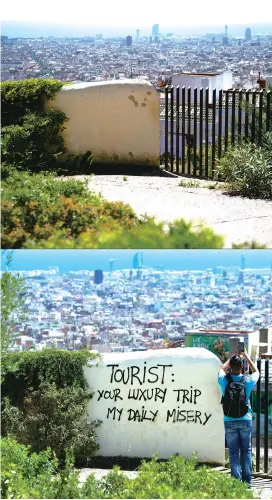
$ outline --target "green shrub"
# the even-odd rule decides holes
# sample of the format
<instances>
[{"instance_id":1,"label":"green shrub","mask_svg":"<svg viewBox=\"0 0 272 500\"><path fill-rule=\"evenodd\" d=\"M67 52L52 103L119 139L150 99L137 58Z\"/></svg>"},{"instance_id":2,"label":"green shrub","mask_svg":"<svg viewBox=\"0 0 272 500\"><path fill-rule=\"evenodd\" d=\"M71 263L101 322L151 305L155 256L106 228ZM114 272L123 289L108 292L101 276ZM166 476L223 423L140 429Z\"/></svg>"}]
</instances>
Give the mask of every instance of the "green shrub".
<instances>
[{"instance_id":1,"label":"green shrub","mask_svg":"<svg viewBox=\"0 0 272 500\"><path fill-rule=\"evenodd\" d=\"M94 476L90 476L82 487L81 498L101 498L108 499L113 498L144 499L161 498L161 499L170 498L254 498L252 491L248 491L247 485L241 483L237 480L203 466L199 467L194 460L186 460L181 457L173 457L167 462L158 462L154 459L149 462L144 462L140 465L138 476L134 479L129 479L121 472L116 468L101 480L96 480Z\"/></svg>"},{"instance_id":2,"label":"green shrub","mask_svg":"<svg viewBox=\"0 0 272 500\"><path fill-rule=\"evenodd\" d=\"M56 80L36 79L29 79L24 81L6 82L1 83L2 113L2 162L21 170L29 170L36 172L43 170L58 169L61 157L66 151L62 134L67 119L65 114L59 111L52 109L46 107L49 100L53 100L56 94L62 87L62 83Z\"/></svg>"},{"instance_id":3,"label":"green shrub","mask_svg":"<svg viewBox=\"0 0 272 500\"><path fill-rule=\"evenodd\" d=\"M58 465L58 460L52 456L50 448L45 451L38 454L30 452L29 447L19 444L14 440L10 438L2 438L1 441L1 498L22 498L29 499L33 498L37 499L50 498L80 498L80 493L78 481L78 474L73 468L73 461L67 454L64 468L60 469Z\"/></svg>"},{"instance_id":4,"label":"green shrub","mask_svg":"<svg viewBox=\"0 0 272 500\"><path fill-rule=\"evenodd\" d=\"M258 243L256 240L252 240L251 242L246 241L241 243L233 244L232 247L234 249L263 249L267 248L267 245Z\"/></svg>"},{"instance_id":5,"label":"green shrub","mask_svg":"<svg viewBox=\"0 0 272 500\"><path fill-rule=\"evenodd\" d=\"M129 206L120 202L108 202L99 195L89 192L86 183L72 179L65 180L56 178L51 174L32 174L11 170L2 184L3 188L2 199L2 248L31 248L118 248L221 248L223 244L223 238L214 234L211 229L202 227L193 230L192 224L181 221L168 225L167 230L162 223L156 223L151 217L140 220Z\"/></svg>"},{"instance_id":6,"label":"green shrub","mask_svg":"<svg viewBox=\"0 0 272 500\"><path fill-rule=\"evenodd\" d=\"M11 125L20 125L23 118L29 113L42 113L45 109L46 103L54 98L57 93L61 90L63 83L57 80L37 79L34 78L21 81L7 81L1 83L1 110L2 126L5 127Z\"/></svg>"},{"instance_id":7,"label":"green shrub","mask_svg":"<svg viewBox=\"0 0 272 500\"><path fill-rule=\"evenodd\" d=\"M29 351L17 353L7 353L2 363L2 375L3 377L1 394L3 398L7 397L11 400L11 404L16 406L22 409L24 399L30 388L35 391L39 390L40 385L46 382L51 384L55 384L57 389L74 386L86 390L88 387L85 378L83 369L88 360L95 359L99 360L99 356L86 350L74 351L67 351L60 349L51 348L33 352Z\"/></svg>"},{"instance_id":8,"label":"green shrub","mask_svg":"<svg viewBox=\"0 0 272 500\"><path fill-rule=\"evenodd\" d=\"M89 391L84 375L83 368L89 359L95 359L100 360L98 356L87 351L66 351L52 348L35 352L9 353L5 356L2 368L2 434L11 436L21 443L31 446L32 451L41 451L50 446L57 456L63 459L67 448L73 452L79 461L82 457L90 456L97 448L96 428L99 422L88 422L87 411L87 406L92 396Z\"/></svg>"},{"instance_id":9,"label":"green shrub","mask_svg":"<svg viewBox=\"0 0 272 500\"><path fill-rule=\"evenodd\" d=\"M179 220L171 224L156 223L152 218L148 218L131 226L128 230L116 221L111 221L95 228L81 233L75 238L65 238L64 231L57 232L51 237L46 240L28 240L27 245L28 248L63 248L74 249L78 248L93 249L98 248L102 249L113 248L119 249L124 248L139 249L173 249L222 248L224 244L224 237L215 234L212 229L201 225L197 228L193 228L193 224L183 220Z\"/></svg>"},{"instance_id":10,"label":"green shrub","mask_svg":"<svg viewBox=\"0 0 272 500\"><path fill-rule=\"evenodd\" d=\"M50 449L38 454L30 454L29 448L18 443L14 440L9 438L1 438L1 498L55 498L52 496L47 496L51 489L52 475L56 472L58 464L57 460L52 459L52 454Z\"/></svg>"},{"instance_id":11,"label":"green shrub","mask_svg":"<svg viewBox=\"0 0 272 500\"><path fill-rule=\"evenodd\" d=\"M20 443L31 446L31 450L35 452L45 451L49 445L59 459L64 460L67 449L76 456L78 460L89 457L98 449L96 432L94 431L101 422L95 422L89 423L87 415L87 406L92 395L86 391L78 387L68 386L63 388L57 389L55 384L50 384L46 382L41 384L39 389L35 391L29 390L24 400L23 409L10 405L9 399L5 397L2 414L2 421L5 434L19 441Z\"/></svg>"},{"instance_id":12,"label":"green shrub","mask_svg":"<svg viewBox=\"0 0 272 500\"><path fill-rule=\"evenodd\" d=\"M137 219L132 209L127 205L117 202L110 203L106 201L99 195L91 193L87 188L86 183L72 179L62 180L55 177L51 174L30 174L26 172L19 172L13 169L2 184L2 247L11 249L27 246L29 240L38 241L47 240L58 231L63 230L64 238L75 238L84 231L92 230L97 231L99 227L103 228L107 226L111 227L115 221L126 229L135 224Z\"/></svg>"},{"instance_id":13,"label":"green shrub","mask_svg":"<svg viewBox=\"0 0 272 500\"><path fill-rule=\"evenodd\" d=\"M100 480L96 479L91 474L81 488L78 479L78 474L73 468L73 460L71 456L67 455L64 469L58 468L58 461L50 457L50 450L38 455L29 453L29 449L10 439L2 439L2 498L68 498L115 499L194 498L249 498L258 498L253 492L248 490L246 485L231 477L203 466L198 466L195 460L186 460L181 457L173 457L168 461L159 462L155 459L149 462L142 462L135 479L129 479L116 467Z\"/></svg>"},{"instance_id":14,"label":"green shrub","mask_svg":"<svg viewBox=\"0 0 272 500\"><path fill-rule=\"evenodd\" d=\"M270 161L267 147L258 148L257 145L244 143L229 150L223 157L218 168L218 172L224 179L227 184L230 191L237 194L251 198L272 199L272 176L271 157Z\"/></svg>"},{"instance_id":15,"label":"green shrub","mask_svg":"<svg viewBox=\"0 0 272 500\"><path fill-rule=\"evenodd\" d=\"M6 126L2 130L3 137L2 142L2 161L14 166L20 170L29 170L35 172L56 169L61 156L65 153L65 149L64 140L60 133L64 130L64 124L67 120L64 113L52 109L46 112L26 114L21 120L20 124Z\"/></svg>"}]
</instances>

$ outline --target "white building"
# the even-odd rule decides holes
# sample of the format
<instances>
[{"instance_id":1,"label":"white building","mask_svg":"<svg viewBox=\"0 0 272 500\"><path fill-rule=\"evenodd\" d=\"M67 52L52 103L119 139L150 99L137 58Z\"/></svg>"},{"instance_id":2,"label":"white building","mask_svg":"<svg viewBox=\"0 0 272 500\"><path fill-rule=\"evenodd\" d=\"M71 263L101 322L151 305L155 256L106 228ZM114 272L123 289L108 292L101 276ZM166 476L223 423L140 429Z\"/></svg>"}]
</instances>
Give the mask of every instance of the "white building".
<instances>
[{"instance_id":1,"label":"white building","mask_svg":"<svg viewBox=\"0 0 272 500\"><path fill-rule=\"evenodd\" d=\"M213 73L209 74L201 73L182 73L176 74L172 76L172 84L174 87L179 86L180 88L180 93L183 86L187 88L191 87L191 102L194 103L194 88L197 87L198 89L198 103L199 101L199 92L200 88L204 88L204 94L207 87L209 90L209 103L213 102L212 101L212 94L214 89L216 89L216 95L218 100L220 89L225 90L229 90L233 88L233 77L232 72L227 71L222 73ZM187 91L186 93L186 101L187 99Z\"/></svg>"}]
</instances>

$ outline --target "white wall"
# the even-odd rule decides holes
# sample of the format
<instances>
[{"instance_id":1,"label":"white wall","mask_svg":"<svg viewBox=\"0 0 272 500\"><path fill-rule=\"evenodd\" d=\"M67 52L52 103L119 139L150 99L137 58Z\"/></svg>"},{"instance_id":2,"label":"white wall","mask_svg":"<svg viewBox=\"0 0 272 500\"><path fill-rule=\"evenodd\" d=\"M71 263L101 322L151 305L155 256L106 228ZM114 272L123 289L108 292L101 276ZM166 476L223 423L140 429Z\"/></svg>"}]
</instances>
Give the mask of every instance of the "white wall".
<instances>
[{"instance_id":1,"label":"white wall","mask_svg":"<svg viewBox=\"0 0 272 500\"><path fill-rule=\"evenodd\" d=\"M92 151L97 162L134 163L157 165L160 152L159 94L150 82L135 80L106 81L105 82L83 83L64 86L57 95L55 100L50 102L49 106L64 112L70 120L66 123L66 129L63 134L65 139L66 146L70 152L78 154L88 151Z\"/></svg>"},{"instance_id":2,"label":"white wall","mask_svg":"<svg viewBox=\"0 0 272 500\"><path fill-rule=\"evenodd\" d=\"M197 97L199 104L200 96L200 88L204 88L203 99L204 104L205 102L205 89L209 87L209 102L212 103L213 94L213 90L216 89L216 93L217 99L219 96L219 89L226 90L231 89L233 85L233 81L232 72L227 71L220 74L214 74L213 76L202 74L181 74L173 75L172 80L172 85L176 86L179 85L180 87L180 101L181 99L181 90L184 85L186 88L186 103L188 94L187 88L191 86L191 102L194 103L194 88L197 87L198 88Z\"/></svg>"},{"instance_id":3,"label":"white wall","mask_svg":"<svg viewBox=\"0 0 272 500\"><path fill-rule=\"evenodd\" d=\"M85 375L90 387L95 393L89 404L88 412L91 420L99 419L103 421L98 433L100 448L98 454L104 456L151 457L157 451L162 459L177 453L188 458L197 451L199 461L224 464L224 430L220 391L217 382L217 375L221 363L215 355L203 348L177 348L153 351L103 354L103 362L99 366L85 367Z\"/></svg>"}]
</instances>

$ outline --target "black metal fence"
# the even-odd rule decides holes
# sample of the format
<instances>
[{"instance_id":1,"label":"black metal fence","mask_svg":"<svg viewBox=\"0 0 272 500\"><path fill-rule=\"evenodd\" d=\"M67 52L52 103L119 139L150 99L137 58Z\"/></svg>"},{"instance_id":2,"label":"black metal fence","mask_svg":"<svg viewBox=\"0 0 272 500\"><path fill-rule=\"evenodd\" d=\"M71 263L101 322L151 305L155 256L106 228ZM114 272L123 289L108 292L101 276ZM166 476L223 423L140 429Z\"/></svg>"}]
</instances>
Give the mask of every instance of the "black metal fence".
<instances>
[{"instance_id":1,"label":"black metal fence","mask_svg":"<svg viewBox=\"0 0 272 500\"><path fill-rule=\"evenodd\" d=\"M229 147L239 144L243 141L250 141L260 145L263 134L272 130L271 119L271 90L266 91L222 90L212 90L200 88L191 88L168 86L165 89L165 94L161 96L160 110L161 132L161 160L169 171L186 176L204 178L214 178L217 163L225 153Z\"/></svg>"},{"instance_id":2,"label":"black metal fence","mask_svg":"<svg viewBox=\"0 0 272 500\"><path fill-rule=\"evenodd\" d=\"M272 452L272 435L271 431L272 425L272 415L269 415L269 408L272 404L272 356L271 359L258 359L257 366L261 375L257 384L256 389L251 396L251 401L253 413L256 417L256 432L253 433L253 450L255 447L256 459L256 472L271 473L272 465L269 466L269 453L272 461L271 450Z\"/></svg>"}]
</instances>

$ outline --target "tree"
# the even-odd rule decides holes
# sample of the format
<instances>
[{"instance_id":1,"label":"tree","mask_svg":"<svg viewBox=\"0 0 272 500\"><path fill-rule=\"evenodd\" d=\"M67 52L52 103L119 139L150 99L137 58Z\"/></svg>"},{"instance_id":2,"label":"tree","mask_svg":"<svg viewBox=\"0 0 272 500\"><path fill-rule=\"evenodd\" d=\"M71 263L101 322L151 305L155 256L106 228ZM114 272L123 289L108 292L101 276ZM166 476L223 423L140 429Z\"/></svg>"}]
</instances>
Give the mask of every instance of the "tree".
<instances>
[{"instance_id":1,"label":"tree","mask_svg":"<svg viewBox=\"0 0 272 500\"><path fill-rule=\"evenodd\" d=\"M24 317L25 305L25 280L17 274L11 273L12 253L10 252L6 253L5 250L2 254L2 260L5 260L5 269L1 275L1 351L2 357L6 354L9 348L14 344L16 335L14 331L15 321L14 312L18 316Z\"/></svg>"}]
</instances>

